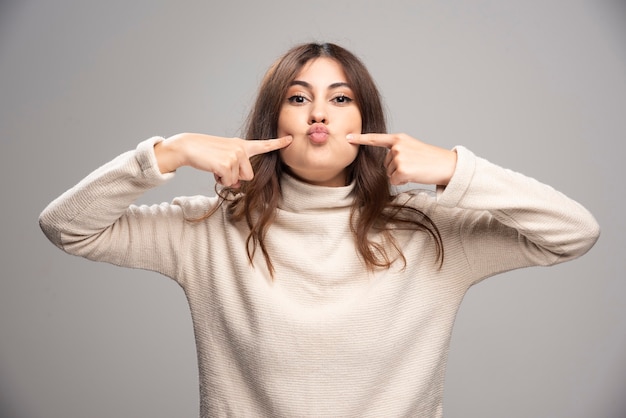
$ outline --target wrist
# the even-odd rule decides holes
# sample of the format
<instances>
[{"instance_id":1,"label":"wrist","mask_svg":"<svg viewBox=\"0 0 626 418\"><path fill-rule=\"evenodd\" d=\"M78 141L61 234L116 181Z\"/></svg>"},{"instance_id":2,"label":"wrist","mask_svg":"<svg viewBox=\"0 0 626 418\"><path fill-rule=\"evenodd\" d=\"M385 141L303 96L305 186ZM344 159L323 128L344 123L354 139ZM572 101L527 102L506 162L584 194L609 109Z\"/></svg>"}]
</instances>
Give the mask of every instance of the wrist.
<instances>
[{"instance_id":1,"label":"wrist","mask_svg":"<svg viewBox=\"0 0 626 418\"><path fill-rule=\"evenodd\" d=\"M447 159L448 163L447 165L448 169L447 170L448 174L446 177L445 183L440 185L444 186L448 184L452 178L453 175L456 170L457 158L458 156L456 150L449 150L447 153Z\"/></svg>"},{"instance_id":2,"label":"wrist","mask_svg":"<svg viewBox=\"0 0 626 418\"><path fill-rule=\"evenodd\" d=\"M155 156L161 173L173 172L185 164L184 149L182 145L184 134L179 134L168 138L156 144L154 148Z\"/></svg>"}]
</instances>

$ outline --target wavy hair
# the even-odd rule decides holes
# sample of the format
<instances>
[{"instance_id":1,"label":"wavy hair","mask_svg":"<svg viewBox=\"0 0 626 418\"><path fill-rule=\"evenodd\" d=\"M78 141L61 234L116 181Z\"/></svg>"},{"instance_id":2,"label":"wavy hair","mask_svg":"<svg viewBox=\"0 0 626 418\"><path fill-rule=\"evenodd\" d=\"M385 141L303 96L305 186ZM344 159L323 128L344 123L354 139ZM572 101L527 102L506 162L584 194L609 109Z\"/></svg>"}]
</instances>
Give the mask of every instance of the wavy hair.
<instances>
[{"instance_id":1,"label":"wavy hair","mask_svg":"<svg viewBox=\"0 0 626 418\"><path fill-rule=\"evenodd\" d=\"M368 269L387 268L398 258L407 261L392 234L392 230L421 230L429 234L436 246L436 262L443 263L443 246L440 234L435 224L426 214L415 208L395 202L387 174L383 163L387 150L380 147L361 145L355 159L347 169L347 183L354 183L354 199L350 220L356 246ZM354 94L354 99L360 111L362 120L362 133L386 133L386 123L381 98L375 83L363 63L353 54L340 46L330 43L308 43L293 47L271 66L261 82L256 100L246 122L244 140L277 138L279 114L290 84L296 77L304 65L311 60L322 57L334 59L341 65ZM254 173L253 180L241 182L239 188L226 187L218 191L222 201L229 200L228 215L233 222L245 220L250 231L247 240L247 251L251 264L256 250L260 248L272 277L275 270L265 244L266 233L274 219L281 194L280 178L285 169L277 150L254 156L250 160ZM380 232L382 240L377 241L370 239L369 232Z\"/></svg>"}]
</instances>

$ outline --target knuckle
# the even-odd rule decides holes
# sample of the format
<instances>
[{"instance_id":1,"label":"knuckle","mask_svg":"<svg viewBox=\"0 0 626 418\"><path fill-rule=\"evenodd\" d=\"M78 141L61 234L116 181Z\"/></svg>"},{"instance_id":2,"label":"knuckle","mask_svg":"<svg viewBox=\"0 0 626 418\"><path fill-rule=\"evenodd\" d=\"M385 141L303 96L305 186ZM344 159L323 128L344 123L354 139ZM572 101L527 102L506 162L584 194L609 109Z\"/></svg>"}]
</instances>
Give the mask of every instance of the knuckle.
<instances>
[{"instance_id":1,"label":"knuckle","mask_svg":"<svg viewBox=\"0 0 626 418\"><path fill-rule=\"evenodd\" d=\"M219 163L219 168L224 171L229 171L233 166L237 165L238 158L237 158L236 154L232 153L230 153L224 157Z\"/></svg>"},{"instance_id":2,"label":"knuckle","mask_svg":"<svg viewBox=\"0 0 626 418\"><path fill-rule=\"evenodd\" d=\"M233 157L234 162L236 162L243 158L244 158L248 155L247 154L246 150L242 147L237 147L239 148L236 148L234 153L232 157Z\"/></svg>"},{"instance_id":3,"label":"knuckle","mask_svg":"<svg viewBox=\"0 0 626 418\"><path fill-rule=\"evenodd\" d=\"M229 154L225 162L225 165L229 168L236 164L238 159L237 155L236 153L232 153L230 154Z\"/></svg>"}]
</instances>

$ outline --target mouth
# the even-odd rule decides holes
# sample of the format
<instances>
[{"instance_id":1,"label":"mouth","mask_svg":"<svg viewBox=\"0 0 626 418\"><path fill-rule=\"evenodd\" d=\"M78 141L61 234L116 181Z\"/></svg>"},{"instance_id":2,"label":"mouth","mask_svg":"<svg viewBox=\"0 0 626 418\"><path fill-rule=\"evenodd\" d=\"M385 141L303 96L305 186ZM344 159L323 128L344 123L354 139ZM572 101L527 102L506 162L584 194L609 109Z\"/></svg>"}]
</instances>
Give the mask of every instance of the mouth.
<instances>
[{"instance_id":1,"label":"mouth","mask_svg":"<svg viewBox=\"0 0 626 418\"><path fill-rule=\"evenodd\" d=\"M307 135L311 142L318 144L321 144L326 142L329 136L329 132L327 128L322 124L315 124L307 131Z\"/></svg>"}]
</instances>

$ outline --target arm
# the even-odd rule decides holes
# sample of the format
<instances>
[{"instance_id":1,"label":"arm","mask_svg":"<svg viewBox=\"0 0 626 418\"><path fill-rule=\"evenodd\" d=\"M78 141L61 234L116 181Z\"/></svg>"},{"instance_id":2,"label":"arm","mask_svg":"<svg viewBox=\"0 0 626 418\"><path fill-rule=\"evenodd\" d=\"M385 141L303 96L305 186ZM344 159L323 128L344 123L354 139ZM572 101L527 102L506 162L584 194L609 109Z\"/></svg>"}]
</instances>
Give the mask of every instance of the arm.
<instances>
[{"instance_id":1,"label":"arm","mask_svg":"<svg viewBox=\"0 0 626 418\"><path fill-rule=\"evenodd\" d=\"M156 270L170 276L176 273L176 258L183 244L183 234L185 226L183 209L177 204L165 204L149 206L133 206L133 202L146 191L167 181L174 173L168 173L185 164L220 173L226 184L236 184L240 178L252 178L252 171L246 172L245 165L249 166L248 156L288 145L290 139L284 138L274 140L250 141L213 137L197 134L182 134L167 139L153 138L140 143L135 151L124 153L93 172L75 186L53 201L40 215L39 222L44 233L56 246L69 253L100 261L105 261L124 266Z\"/></svg>"},{"instance_id":2,"label":"arm","mask_svg":"<svg viewBox=\"0 0 626 418\"><path fill-rule=\"evenodd\" d=\"M403 134L391 135L368 134L364 135L352 135L349 141L366 145L383 146L390 150L385 162L392 184L411 182L426 184L437 184L438 204L457 211L448 212L435 222L459 235L459 241L462 246L473 277L482 277L510 269L533 265L548 265L572 259L584 254L594 245L599 235L599 227L592 215L579 204L552 188L533 179L498 166L476 156L462 146L450 151L427 144Z\"/></svg>"},{"instance_id":3,"label":"arm","mask_svg":"<svg viewBox=\"0 0 626 418\"><path fill-rule=\"evenodd\" d=\"M473 271L480 277L515 268L536 265L552 265L582 256L594 245L600 234L599 226L594 218L583 206L551 187L525 175L498 166L478 157L463 147L456 147L458 158L457 169L446 187L437 187L438 203L445 207L463 209L456 222L465 254Z\"/></svg>"},{"instance_id":4,"label":"arm","mask_svg":"<svg viewBox=\"0 0 626 418\"><path fill-rule=\"evenodd\" d=\"M39 222L44 233L52 243L65 252L98 261L104 261L126 266L162 270L151 264L159 260L171 259L171 255L163 253L181 239L183 214L179 207L167 205L148 207L130 206L136 199L149 189L165 183L173 174L161 174L153 151L154 144L163 140L156 137L140 143L136 150L124 153L92 172L75 186L64 193L48 205L40 215ZM154 232L148 230L153 228L157 217L163 220L157 239ZM162 271L170 276L173 271Z\"/></svg>"}]
</instances>

